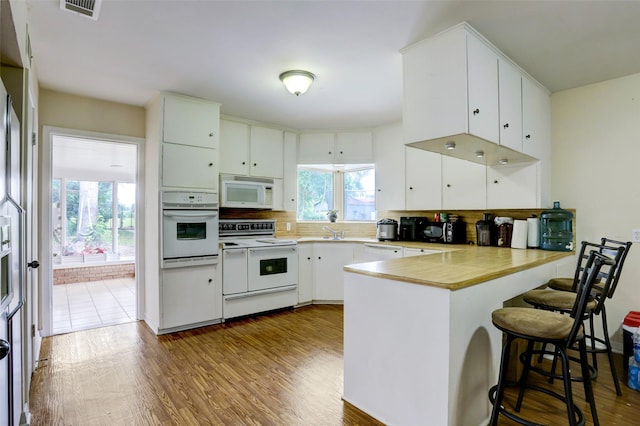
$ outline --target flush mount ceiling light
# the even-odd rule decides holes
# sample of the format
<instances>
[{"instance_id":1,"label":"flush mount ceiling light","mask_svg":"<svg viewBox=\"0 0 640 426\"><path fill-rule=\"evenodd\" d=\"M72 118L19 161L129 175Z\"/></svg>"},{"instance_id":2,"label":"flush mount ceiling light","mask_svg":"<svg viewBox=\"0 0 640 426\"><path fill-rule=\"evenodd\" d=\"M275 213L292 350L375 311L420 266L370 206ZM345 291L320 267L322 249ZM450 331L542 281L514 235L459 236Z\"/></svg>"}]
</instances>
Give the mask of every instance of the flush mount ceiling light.
<instances>
[{"instance_id":1,"label":"flush mount ceiling light","mask_svg":"<svg viewBox=\"0 0 640 426\"><path fill-rule=\"evenodd\" d=\"M456 145L455 142L451 141L447 142L445 144L446 149L451 150L455 149Z\"/></svg>"},{"instance_id":2,"label":"flush mount ceiling light","mask_svg":"<svg viewBox=\"0 0 640 426\"><path fill-rule=\"evenodd\" d=\"M289 92L297 96L305 93L309 88L315 79L315 75L307 71L299 70L290 70L280 74L279 78L285 86Z\"/></svg>"},{"instance_id":3,"label":"flush mount ceiling light","mask_svg":"<svg viewBox=\"0 0 640 426\"><path fill-rule=\"evenodd\" d=\"M484 151L480 150L479 150L475 152L475 156L478 158L483 158L484 156Z\"/></svg>"}]
</instances>

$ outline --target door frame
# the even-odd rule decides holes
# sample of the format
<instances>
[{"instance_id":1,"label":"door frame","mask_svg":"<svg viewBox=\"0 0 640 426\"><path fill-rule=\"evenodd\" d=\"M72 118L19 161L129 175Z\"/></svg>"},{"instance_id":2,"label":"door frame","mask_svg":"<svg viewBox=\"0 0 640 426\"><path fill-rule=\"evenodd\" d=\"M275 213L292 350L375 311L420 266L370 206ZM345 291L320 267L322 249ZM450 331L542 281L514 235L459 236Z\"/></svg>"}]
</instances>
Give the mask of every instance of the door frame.
<instances>
[{"instance_id":1,"label":"door frame","mask_svg":"<svg viewBox=\"0 0 640 426\"><path fill-rule=\"evenodd\" d=\"M41 294L40 315L41 320L40 329L42 336L51 336L53 327L52 311L53 307L53 286L52 237L51 232L43 230L51 230L53 222L51 205L52 187L52 149L54 136L63 136L137 145L136 194L136 256L135 267L136 289L136 320L144 319L144 279L143 275L144 268L140 267L140 263L144 256L144 218L145 214L144 203L144 139L136 137L48 126L43 126L42 148L41 153L40 196L39 202L41 215L40 216L40 242L39 246Z\"/></svg>"}]
</instances>

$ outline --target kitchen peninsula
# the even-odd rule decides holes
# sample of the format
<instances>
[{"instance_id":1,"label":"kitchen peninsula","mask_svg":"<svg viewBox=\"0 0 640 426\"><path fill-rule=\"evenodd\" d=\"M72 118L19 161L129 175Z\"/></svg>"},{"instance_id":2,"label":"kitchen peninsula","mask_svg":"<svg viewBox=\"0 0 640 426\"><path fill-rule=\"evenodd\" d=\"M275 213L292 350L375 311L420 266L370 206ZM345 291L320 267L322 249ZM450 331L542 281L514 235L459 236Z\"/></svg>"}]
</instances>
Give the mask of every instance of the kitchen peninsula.
<instances>
[{"instance_id":1,"label":"kitchen peninsula","mask_svg":"<svg viewBox=\"0 0 640 426\"><path fill-rule=\"evenodd\" d=\"M573 263L571 253L536 250L522 250L492 247L458 246L457 250L429 255L349 265L344 267L344 400L387 424L418 425L485 425L491 411L487 391L497 380L503 335L491 324L491 312L526 291L544 284L549 278L557 276L558 267Z\"/></svg>"}]
</instances>

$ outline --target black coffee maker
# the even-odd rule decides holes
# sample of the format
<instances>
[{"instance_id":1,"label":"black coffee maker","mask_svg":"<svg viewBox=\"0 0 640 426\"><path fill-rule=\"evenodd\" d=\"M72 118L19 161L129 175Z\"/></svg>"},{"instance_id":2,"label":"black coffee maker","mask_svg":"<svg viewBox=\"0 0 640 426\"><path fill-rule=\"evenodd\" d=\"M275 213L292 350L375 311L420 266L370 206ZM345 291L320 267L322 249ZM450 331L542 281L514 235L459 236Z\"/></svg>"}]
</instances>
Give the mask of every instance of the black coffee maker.
<instances>
[{"instance_id":1,"label":"black coffee maker","mask_svg":"<svg viewBox=\"0 0 640 426\"><path fill-rule=\"evenodd\" d=\"M483 213L483 219L477 222L476 223L476 242L478 246L489 246L496 245L496 240L497 230L493 220L491 218L491 213Z\"/></svg>"},{"instance_id":2,"label":"black coffee maker","mask_svg":"<svg viewBox=\"0 0 640 426\"><path fill-rule=\"evenodd\" d=\"M404 241L421 241L423 237L423 232L428 223L428 219L425 217L400 217L399 234L399 240Z\"/></svg>"}]
</instances>

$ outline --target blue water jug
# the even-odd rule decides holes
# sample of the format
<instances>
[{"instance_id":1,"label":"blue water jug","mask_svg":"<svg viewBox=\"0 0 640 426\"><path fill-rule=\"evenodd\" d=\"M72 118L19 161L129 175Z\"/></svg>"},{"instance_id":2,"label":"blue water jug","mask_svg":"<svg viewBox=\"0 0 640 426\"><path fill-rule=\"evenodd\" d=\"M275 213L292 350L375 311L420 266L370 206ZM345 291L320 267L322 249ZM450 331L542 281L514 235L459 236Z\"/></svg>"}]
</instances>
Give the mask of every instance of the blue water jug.
<instances>
[{"instance_id":1,"label":"blue water jug","mask_svg":"<svg viewBox=\"0 0 640 426\"><path fill-rule=\"evenodd\" d=\"M544 211L541 215L540 220L540 248L545 250L562 251L573 251L573 238L572 225L573 213L560 208L560 201L554 201L553 209Z\"/></svg>"}]
</instances>

